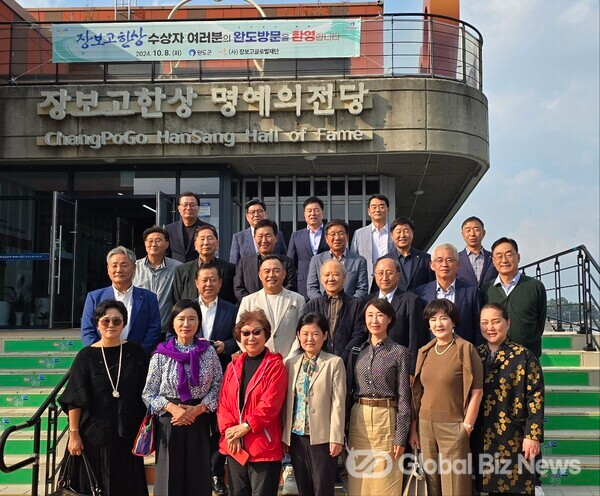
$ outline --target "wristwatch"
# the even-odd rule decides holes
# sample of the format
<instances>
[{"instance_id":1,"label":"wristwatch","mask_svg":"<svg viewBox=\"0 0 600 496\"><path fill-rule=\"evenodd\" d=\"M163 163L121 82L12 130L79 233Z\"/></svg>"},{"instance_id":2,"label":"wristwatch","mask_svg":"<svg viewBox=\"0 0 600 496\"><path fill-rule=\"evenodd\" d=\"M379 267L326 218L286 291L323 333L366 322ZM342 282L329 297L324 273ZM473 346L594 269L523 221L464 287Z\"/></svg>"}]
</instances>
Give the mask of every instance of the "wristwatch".
<instances>
[{"instance_id":1,"label":"wristwatch","mask_svg":"<svg viewBox=\"0 0 600 496\"><path fill-rule=\"evenodd\" d=\"M473 431L474 427L472 424L469 424L465 422L463 422L463 425L470 434Z\"/></svg>"}]
</instances>

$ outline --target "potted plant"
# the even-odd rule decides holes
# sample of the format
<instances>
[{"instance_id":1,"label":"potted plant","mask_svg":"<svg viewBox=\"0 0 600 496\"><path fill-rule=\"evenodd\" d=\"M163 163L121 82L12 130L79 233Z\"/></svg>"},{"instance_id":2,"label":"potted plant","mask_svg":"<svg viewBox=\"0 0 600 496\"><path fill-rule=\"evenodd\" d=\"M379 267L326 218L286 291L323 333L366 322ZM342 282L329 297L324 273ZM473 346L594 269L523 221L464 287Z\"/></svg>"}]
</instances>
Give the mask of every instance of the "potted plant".
<instances>
[{"instance_id":1,"label":"potted plant","mask_svg":"<svg viewBox=\"0 0 600 496\"><path fill-rule=\"evenodd\" d=\"M16 286L9 286L5 287L5 300L12 304L14 306L15 314L15 325L19 326L23 324L23 315L30 310L31 302L31 296L25 289L25 278L23 275L18 278Z\"/></svg>"}]
</instances>

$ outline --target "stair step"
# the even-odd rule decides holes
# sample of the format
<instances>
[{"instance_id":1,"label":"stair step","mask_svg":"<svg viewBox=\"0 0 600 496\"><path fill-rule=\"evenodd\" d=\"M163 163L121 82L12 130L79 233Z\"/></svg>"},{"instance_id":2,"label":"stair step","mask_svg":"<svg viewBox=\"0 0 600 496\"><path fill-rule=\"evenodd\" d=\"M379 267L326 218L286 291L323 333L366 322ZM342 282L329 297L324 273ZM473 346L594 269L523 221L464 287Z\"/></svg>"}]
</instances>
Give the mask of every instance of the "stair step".
<instances>
[{"instance_id":1,"label":"stair step","mask_svg":"<svg viewBox=\"0 0 600 496\"><path fill-rule=\"evenodd\" d=\"M586 344L586 335L571 331L566 331L564 332L544 332L542 339L542 349L564 349L583 350Z\"/></svg>"},{"instance_id":2,"label":"stair step","mask_svg":"<svg viewBox=\"0 0 600 496\"><path fill-rule=\"evenodd\" d=\"M545 404L550 407L555 406L591 407L600 408L600 392L596 386L547 386L545 393Z\"/></svg>"},{"instance_id":3,"label":"stair step","mask_svg":"<svg viewBox=\"0 0 600 496\"><path fill-rule=\"evenodd\" d=\"M83 346L81 339L12 339L10 340L4 340L4 353L11 353L23 352L27 353L52 352L78 352Z\"/></svg>"},{"instance_id":4,"label":"stair step","mask_svg":"<svg viewBox=\"0 0 600 496\"><path fill-rule=\"evenodd\" d=\"M52 389L30 388L32 389L14 388L3 388L0 391L0 407L28 407L33 408L38 407L42 404L52 391Z\"/></svg>"},{"instance_id":5,"label":"stair step","mask_svg":"<svg viewBox=\"0 0 600 496\"><path fill-rule=\"evenodd\" d=\"M545 455L567 455L575 457L579 456L596 455L600 452L600 442L599 437L600 431L596 430L576 430L572 429L568 430L546 430L544 434L545 441L542 444L542 453Z\"/></svg>"},{"instance_id":6,"label":"stair step","mask_svg":"<svg viewBox=\"0 0 600 496\"><path fill-rule=\"evenodd\" d=\"M0 370L12 370L16 369L21 370L62 370L69 369L74 359L74 353L56 353L51 353L53 354L43 353L35 355L29 354L16 354L0 356Z\"/></svg>"},{"instance_id":7,"label":"stair step","mask_svg":"<svg viewBox=\"0 0 600 496\"><path fill-rule=\"evenodd\" d=\"M544 428L547 430L573 429L582 430L592 430L600 427L600 412L592 408L570 407L549 407L545 409Z\"/></svg>"},{"instance_id":8,"label":"stair step","mask_svg":"<svg viewBox=\"0 0 600 496\"><path fill-rule=\"evenodd\" d=\"M562 367L548 366L543 368L545 385L561 385L584 386L593 386L600 387L600 371L592 367Z\"/></svg>"},{"instance_id":9,"label":"stair step","mask_svg":"<svg viewBox=\"0 0 600 496\"><path fill-rule=\"evenodd\" d=\"M68 370L66 369L54 369L45 371L25 370L4 370L0 375L0 387L26 388L31 387L35 388L46 387L53 388L57 385Z\"/></svg>"}]
</instances>

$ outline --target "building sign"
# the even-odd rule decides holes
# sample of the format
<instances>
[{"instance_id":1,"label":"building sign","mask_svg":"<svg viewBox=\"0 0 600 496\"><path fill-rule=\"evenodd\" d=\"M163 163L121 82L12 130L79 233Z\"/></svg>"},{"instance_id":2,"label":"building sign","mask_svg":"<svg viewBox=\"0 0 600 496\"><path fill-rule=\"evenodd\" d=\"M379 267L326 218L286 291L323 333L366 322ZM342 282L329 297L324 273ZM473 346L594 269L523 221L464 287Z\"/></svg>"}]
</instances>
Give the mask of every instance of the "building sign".
<instances>
[{"instance_id":1,"label":"building sign","mask_svg":"<svg viewBox=\"0 0 600 496\"><path fill-rule=\"evenodd\" d=\"M219 112L224 116L229 118L235 116L238 111L257 112L262 117L269 117L272 112L294 112L299 117L304 110L316 115L333 116L337 110L342 110L354 115L360 114L364 108L371 108L371 101L363 82L338 84L339 92L334 91L334 83L312 85L308 84L304 93L301 84L283 84L276 90L267 84L210 86L210 94L199 94L194 85L176 87L167 93L159 86L149 88L144 86L132 92L125 90L106 90L106 97L100 98L97 90L81 91L71 87L40 92L44 100L37 106L39 115L48 115L55 120L62 120L68 115L74 117L107 117L140 115L145 119L163 118L164 113L174 113L182 119L186 119L196 112Z\"/></svg>"},{"instance_id":2,"label":"building sign","mask_svg":"<svg viewBox=\"0 0 600 496\"><path fill-rule=\"evenodd\" d=\"M359 57L360 50L361 20L356 19L270 20L167 22L62 24L52 24L53 63L201 60L338 58Z\"/></svg>"}]
</instances>

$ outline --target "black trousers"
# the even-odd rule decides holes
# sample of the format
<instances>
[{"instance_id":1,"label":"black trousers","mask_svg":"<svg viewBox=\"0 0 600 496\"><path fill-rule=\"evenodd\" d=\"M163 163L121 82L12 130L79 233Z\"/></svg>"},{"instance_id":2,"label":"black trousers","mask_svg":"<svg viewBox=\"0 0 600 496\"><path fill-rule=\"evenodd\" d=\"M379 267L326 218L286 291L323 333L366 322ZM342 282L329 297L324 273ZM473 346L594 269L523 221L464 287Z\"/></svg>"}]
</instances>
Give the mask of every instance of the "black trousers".
<instances>
[{"instance_id":1,"label":"black trousers","mask_svg":"<svg viewBox=\"0 0 600 496\"><path fill-rule=\"evenodd\" d=\"M290 454L297 484L300 496L333 496L335 489L335 480L337 464L337 457L330 456L329 451L329 443L311 445L309 436L301 436L293 434L291 436Z\"/></svg>"},{"instance_id":2,"label":"black trousers","mask_svg":"<svg viewBox=\"0 0 600 496\"><path fill-rule=\"evenodd\" d=\"M210 429L210 440L209 444L210 448L211 468L212 475L217 477L224 478L225 474L225 464L226 456L219 452L219 448L220 434L217 422L217 416L216 412L209 413Z\"/></svg>"},{"instance_id":3,"label":"black trousers","mask_svg":"<svg viewBox=\"0 0 600 496\"><path fill-rule=\"evenodd\" d=\"M248 462L243 466L230 456L227 456L227 465L229 469L229 487L231 496L277 496L281 470L281 461L269 462Z\"/></svg>"},{"instance_id":4,"label":"black trousers","mask_svg":"<svg viewBox=\"0 0 600 496\"><path fill-rule=\"evenodd\" d=\"M198 416L191 426L174 426L170 423L172 418L170 414L166 413L159 417L157 425L156 472L154 491L154 496L212 496L212 485L210 468L209 435L209 418L206 413Z\"/></svg>"}]
</instances>

